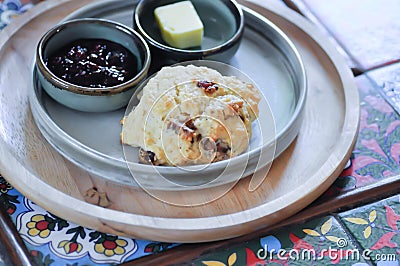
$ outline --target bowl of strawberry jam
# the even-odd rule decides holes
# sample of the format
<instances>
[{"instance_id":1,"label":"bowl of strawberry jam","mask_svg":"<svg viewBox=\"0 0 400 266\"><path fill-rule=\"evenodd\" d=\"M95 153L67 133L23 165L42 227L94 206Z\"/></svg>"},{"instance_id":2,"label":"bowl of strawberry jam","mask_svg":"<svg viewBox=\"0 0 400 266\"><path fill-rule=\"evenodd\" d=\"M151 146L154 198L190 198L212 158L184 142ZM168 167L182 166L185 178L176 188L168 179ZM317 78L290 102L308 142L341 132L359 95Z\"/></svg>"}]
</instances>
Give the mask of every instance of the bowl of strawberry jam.
<instances>
[{"instance_id":1,"label":"bowl of strawberry jam","mask_svg":"<svg viewBox=\"0 0 400 266\"><path fill-rule=\"evenodd\" d=\"M41 85L48 95L61 104L76 110L88 112L103 112L116 110L127 105L138 84L147 76L151 59L149 48L144 39L132 29L124 25L109 20L99 19L78 19L65 22L56 26L45 33L37 45L36 56L36 66L39 80Z\"/></svg>"}]
</instances>

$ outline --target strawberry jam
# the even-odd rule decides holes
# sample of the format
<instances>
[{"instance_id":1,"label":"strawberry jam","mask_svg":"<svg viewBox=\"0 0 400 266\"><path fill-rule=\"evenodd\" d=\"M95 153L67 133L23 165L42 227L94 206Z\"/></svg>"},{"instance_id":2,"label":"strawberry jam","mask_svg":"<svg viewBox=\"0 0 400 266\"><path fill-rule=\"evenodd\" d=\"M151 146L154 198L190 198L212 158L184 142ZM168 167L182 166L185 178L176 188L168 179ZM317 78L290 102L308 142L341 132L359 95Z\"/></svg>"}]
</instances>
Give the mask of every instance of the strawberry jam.
<instances>
[{"instance_id":1,"label":"strawberry jam","mask_svg":"<svg viewBox=\"0 0 400 266\"><path fill-rule=\"evenodd\" d=\"M86 87L99 88L103 88L115 86L123 83L133 78L138 72L138 60L130 51L121 45L111 41L99 39L79 39L64 46L48 57L46 61L47 67L58 77L72 84Z\"/></svg>"}]
</instances>

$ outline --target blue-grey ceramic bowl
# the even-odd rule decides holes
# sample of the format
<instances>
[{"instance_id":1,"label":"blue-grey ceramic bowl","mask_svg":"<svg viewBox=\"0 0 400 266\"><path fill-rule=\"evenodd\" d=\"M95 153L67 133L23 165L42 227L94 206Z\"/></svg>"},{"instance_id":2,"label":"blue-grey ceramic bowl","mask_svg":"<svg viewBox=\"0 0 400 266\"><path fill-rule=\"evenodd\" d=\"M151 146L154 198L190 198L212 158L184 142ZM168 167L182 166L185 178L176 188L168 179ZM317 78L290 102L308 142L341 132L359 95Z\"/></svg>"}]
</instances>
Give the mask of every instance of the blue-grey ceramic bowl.
<instances>
[{"instance_id":1,"label":"blue-grey ceramic bowl","mask_svg":"<svg viewBox=\"0 0 400 266\"><path fill-rule=\"evenodd\" d=\"M136 7L133 20L135 30L141 34L146 40L149 43L153 59L153 66L159 67L183 61L205 59L226 62L233 57L239 47L243 35L244 25L244 15L239 5L233 0L191 0L204 26L204 36L202 46L186 49L180 49L172 47L164 42L154 16L154 9L158 7L178 2L177 0L141 0Z\"/></svg>"},{"instance_id":2,"label":"blue-grey ceramic bowl","mask_svg":"<svg viewBox=\"0 0 400 266\"><path fill-rule=\"evenodd\" d=\"M143 38L136 32L132 29L124 25L104 19L78 19L68 21L58 25L51 29L42 37L37 46L36 57L36 64L39 80L44 90L56 101L66 106L76 110L88 112L102 112L115 110L126 106L135 90L136 86L147 76L151 61L151 57L149 47ZM67 43L80 39L101 39L115 42L127 48L138 60L138 74L131 79L121 84L112 87L98 88L94 88L75 85L64 80L52 73L46 65L46 58Z\"/></svg>"}]
</instances>

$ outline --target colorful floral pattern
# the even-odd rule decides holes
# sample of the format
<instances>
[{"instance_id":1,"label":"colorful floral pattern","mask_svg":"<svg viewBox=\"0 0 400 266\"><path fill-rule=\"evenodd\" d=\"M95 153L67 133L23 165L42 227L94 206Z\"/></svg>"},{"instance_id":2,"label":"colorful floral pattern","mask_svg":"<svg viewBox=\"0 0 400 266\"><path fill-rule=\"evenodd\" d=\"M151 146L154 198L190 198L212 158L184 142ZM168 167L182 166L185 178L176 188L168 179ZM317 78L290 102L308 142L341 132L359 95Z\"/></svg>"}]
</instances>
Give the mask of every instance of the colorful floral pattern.
<instances>
[{"instance_id":1,"label":"colorful floral pattern","mask_svg":"<svg viewBox=\"0 0 400 266\"><path fill-rule=\"evenodd\" d=\"M103 233L82 227L55 216L41 208L23 196L0 176L0 204L6 207L15 223L17 228L38 265L59 265L63 260L65 265L75 265L93 265L94 263L107 264L121 263L127 261L154 253L159 253L175 246L177 244L155 242L125 238Z\"/></svg>"},{"instance_id":2,"label":"colorful floral pattern","mask_svg":"<svg viewBox=\"0 0 400 266\"><path fill-rule=\"evenodd\" d=\"M387 200L346 212L340 215L341 218L346 227L351 231L360 245L365 249L371 250L371 258L373 261L377 254L383 254L388 258L387 261L390 261L390 255L400 262L400 196L397 196Z\"/></svg>"},{"instance_id":3,"label":"colorful floral pattern","mask_svg":"<svg viewBox=\"0 0 400 266\"><path fill-rule=\"evenodd\" d=\"M205 261L201 262L205 265L210 266L232 266L236 263L237 259L237 253L232 253L228 258L226 264L222 262L218 261Z\"/></svg>"},{"instance_id":4,"label":"colorful floral pattern","mask_svg":"<svg viewBox=\"0 0 400 266\"><path fill-rule=\"evenodd\" d=\"M58 248L63 248L66 254L70 254L75 252L79 254L82 250L83 248L82 244L78 243L79 242L73 241L64 240L60 242L59 241Z\"/></svg>"},{"instance_id":5,"label":"colorful floral pattern","mask_svg":"<svg viewBox=\"0 0 400 266\"><path fill-rule=\"evenodd\" d=\"M29 236L34 237L39 235L39 237L43 238L47 238L50 234L51 231L54 231L54 228L49 227L52 225L48 220L48 216L46 217L42 215L34 215L31 219L26 225L26 226L29 230L28 231Z\"/></svg>"},{"instance_id":6,"label":"colorful floral pattern","mask_svg":"<svg viewBox=\"0 0 400 266\"><path fill-rule=\"evenodd\" d=\"M356 218L348 217L350 218L345 218L345 220L351 223L357 224L360 225L366 225L366 226L363 231L363 234L366 239L370 237L372 230L372 228L376 226L374 222L376 219L376 210L370 211L368 219L366 220L362 218Z\"/></svg>"},{"instance_id":7,"label":"colorful floral pattern","mask_svg":"<svg viewBox=\"0 0 400 266\"><path fill-rule=\"evenodd\" d=\"M30 253L33 258L36 265L43 266L49 266L55 262L55 260L50 258L50 256L49 254L45 256L42 252L36 250L32 250Z\"/></svg>"},{"instance_id":8,"label":"colorful floral pattern","mask_svg":"<svg viewBox=\"0 0 400 266\"><path fill-rule=\"evenodd\" d=\"M384 178L400 174L400 117L390 105L384 100L379 92L374 87L372 82L364 76L361 76L356 79L360 94L361 106L361 113L359 135L349 163L330 189L324 194L321 200L326 201L328 198L333 197L350 190L373 183Z\"/></svg>"},{"instance_id":9,"label":"colorful floral pattern","mask_svg":"<svg viewBox=\"0 0 400 266\"><path fill-rule=\"evenodd\" d=\"M194 261L194 265L209 265L213 266L236 265L246 265L250 266L269 265L340 265L363 266L371 265L387 266L400 264L400 195L334 216L329 216L289 228L285 228L270 235L231 247L223 247L211 254L204 255Z\"/></svg>"},{"instance_id":10,"label":"colorful floral pattern","mask_svg":"<svg viewBox=\"0 0 400 266\"><path fill-rule=\"evenodd\" d=\"M317 231L312 229L303 229L303 232L307 234L308 235L318 237L321 241L328 240L336 244L338 243L339 239L338 237L334 236L328 234L332 228L332 222L333 218L330 219L329 219L321 226L320 230Z\"/></svg>"},{"instance_id":11,"label":"colorful floral pattern","mask_svg":"<svg viewBox=\"0 0 400 266\"><path fill-rule=\"evenodd\" d=\"M0 185L0 192L3 194L7 193L8 191L12 189L12 186L6 181L5 180L1 180Z\"/></svg>"},{"instance_id":12,"label":"colorful floral pattern","mask_svg":"<svg viewBox=\"0 0 400 266\"><path fill-rule=\"evenodd\" d=\"M326 217L296 227L285 229L275 233L244 244L239 247L229 248L223 251L206 256L195 261L196 265L210 265L214 266L231 265L246 265L250 266L265 265L357 265L368 265L362 257L357 255L357 249L338 222L334 217Z\"/></svg>"},{"instance_id":13,"label":"colorful floral pattern","mask_svg":"<svg viewBox=\"0 0 400 266\"><path fill-rule=\"evenodd\" d=\"M95 248L94 248L97 253L107 255L105 256L110 257L116 255L121 255L125 253L126 252L125 248L128 244L127 241L126 241L122 239L118 239L118 237L104 234L97 232L91 233L91 234L93 238L93 234L97 234L101 237L96 241Z\"/></svg>"},{"instance_id":14,"label":"colorful floral pattern","mask_svg":"<svg viewBox=\"0 0 400 266\"><path fill-rule=\"evenodd\" d=\"M19 197L18 196L7 193L12 189L12 187L8 182L1 178L0 179L0 202L3 206L6 211L11 215L12 214L16 211L16 204L19 204L20 202L17 198Z\"/></svg>"},{"instance_id":15,"label":"colorful floral pattern","mask_svg":"<svg viewBox=\"0 0 400 266\"><path fill-rule=\"evenodd\" d=\"M52 215L28 200L24 197L24 204L27 211L23 212L18 215L16 225L22 237L29 243L34 246L38 246L47 245L57 256L67 259L74 259L81 258L88 255L94 262L99 262L106 261L116 263L121 263L128 257L136 252L138 248L137 244L135 240L105 234L76 225Z\"/></svg>"},{"instance_id":16,"label":"colorful floral pattern","mask_svg":"<svg viewBox=\"0 0 400 266\"><path fill-rule=\"evenodd\" d=\"M144 250L145 253L159 253L168 249L173 246L175 245L171 243L151 243L147 245L146 246Z\"/></svg>"}]
</instances>

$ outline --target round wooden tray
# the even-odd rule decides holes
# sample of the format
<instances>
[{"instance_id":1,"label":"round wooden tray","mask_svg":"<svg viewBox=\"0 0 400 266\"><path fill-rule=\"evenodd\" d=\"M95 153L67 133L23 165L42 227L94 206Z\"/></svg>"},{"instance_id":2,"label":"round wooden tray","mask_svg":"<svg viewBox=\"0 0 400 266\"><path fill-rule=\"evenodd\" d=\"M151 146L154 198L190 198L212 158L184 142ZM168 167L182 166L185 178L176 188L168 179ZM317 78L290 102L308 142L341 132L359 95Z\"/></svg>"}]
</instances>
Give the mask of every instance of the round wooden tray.
<instances>
[{"instance_id":1,"label":"round wooden tray","mask_svg":"<svg viewBox=\"0 0 400 266\"><path fill-rule=\"evenodd\" d=\"M200 206L182 207L169 205L153 198L141 190L116 184L93 176L68 162L46 142L35 124L29 107L28 94L32 86L31 68L35 47L40 37L57 22L73 11L95 0L67 1L50 0L40 4L16 20L0 34L0 103L0 171L13 186L33 201L54 214L84 226L105 232L145 239L173 242L201 242L229 238L245 234L276 223L301 210L326 190L340 173L349 157L357 136L359 117L359 105L358 92L351 73L344 61L328 40L300 15L282 6L263 7L249 2L242 3L269 18L291 37L298 49L305 63L309 85L304 121L296 140L274 163L268 176L257 190L249 192L248 187L250 178L243 179L230 191L219 199ZM203 197L206 192L192 193L191 197ZM266 6L262 0L256 0L258 4Z\"/></svg>"}]
</instances>

